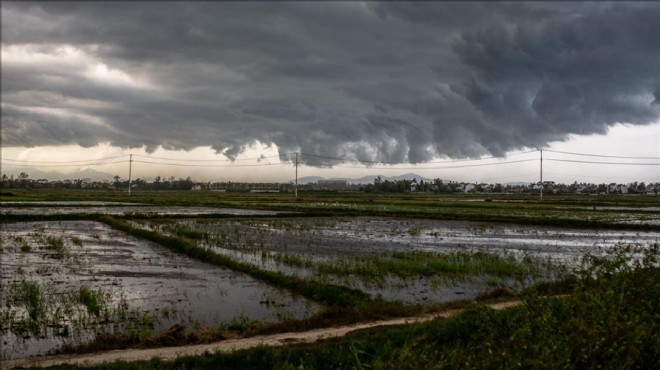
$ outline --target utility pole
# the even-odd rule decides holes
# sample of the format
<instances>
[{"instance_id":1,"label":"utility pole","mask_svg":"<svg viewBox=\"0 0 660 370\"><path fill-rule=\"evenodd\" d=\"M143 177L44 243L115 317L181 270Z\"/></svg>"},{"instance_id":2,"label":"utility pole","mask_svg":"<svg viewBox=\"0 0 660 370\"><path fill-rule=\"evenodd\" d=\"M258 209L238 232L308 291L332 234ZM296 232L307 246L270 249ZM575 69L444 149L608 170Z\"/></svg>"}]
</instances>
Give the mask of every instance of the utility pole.
<instances>
[{"instance_id":1,"label":"utility pole","mask_svg":"<svg viewBox=\"0 0 660 370\"><path fill-rule=\"evenodd\" d=\"M132 166L132 154L130 154L129 161L129 172L128 189L128 196L132 195L131 194L131 184Z\"/></svg>"},{"instance_id":2,"label":"utility pole","mask_svg":"<svg viewBox=\"0 0 660 370\"><path fill-rule=\"evenodd\" d=\"M296 152L295 155L295 196L297 199L298 195L298 152Z\"/></svg>"},{"instance_id":3,"label":"utility pole","mask_svg":"<svg viewBox=\"0 0 660 370\"><path fill-rule=\"evenodd\" d=\"M543 153L542 149L538 149L540 150L540 200L544 199L543 198Z\"/></svg>"}]
</instances>

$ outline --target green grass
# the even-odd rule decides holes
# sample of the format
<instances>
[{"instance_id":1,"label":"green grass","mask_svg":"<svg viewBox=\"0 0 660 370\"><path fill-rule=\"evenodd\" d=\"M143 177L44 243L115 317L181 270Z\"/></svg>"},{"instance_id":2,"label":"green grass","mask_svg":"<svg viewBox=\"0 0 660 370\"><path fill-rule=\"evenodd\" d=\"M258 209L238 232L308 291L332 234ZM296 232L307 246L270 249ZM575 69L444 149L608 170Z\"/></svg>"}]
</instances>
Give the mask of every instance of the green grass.
<instances>
[{"instance_id":1,"label":"green grass","mask_svg":"<svg viewBox=\"0 0 660 370\"><path fill-rule=\"evenodd\" d=\"M530 270L522 263L517 261L512 257L507 258L483 252L468 253L464 252L454 252L446 254L422 252L395 252L390 256L385 257L379 256L366 258L362 257L347 258L329 262L318 262L315 267L318 272L341 275L354 275L375 278L381 278L391 274L402 278L435 276L458 277L481 275L494 275L502 277L521 277L529 274Z\"/></svg>"},{"instance_id":2,"label":"green grass","mask_svg":"<svg viewBox=\"0 0 660 370\"><path fill-rule=\"evenodd\" d=\"M100 289L95 291L90 289L86 286L82 285L79 289L79 294L78 299L81 304L85 306L88 312L98 317L102 309L105 305L106 298L104 294Z\"/></svg>"}]
</instances>

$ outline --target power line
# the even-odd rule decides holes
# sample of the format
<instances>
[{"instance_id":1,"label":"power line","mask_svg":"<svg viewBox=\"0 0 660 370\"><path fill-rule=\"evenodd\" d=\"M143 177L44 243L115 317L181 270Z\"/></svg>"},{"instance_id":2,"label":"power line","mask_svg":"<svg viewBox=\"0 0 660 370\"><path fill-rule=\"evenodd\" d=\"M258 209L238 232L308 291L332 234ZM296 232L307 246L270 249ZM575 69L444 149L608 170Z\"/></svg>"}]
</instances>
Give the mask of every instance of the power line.
<instances>
[{"instance_id":1,"label":"power line","mask_svg":"<svg viewBox=\"0 0 660 370\"><path fill-rule=\"evenodd\" d=\"M551 159L547 158L543 160L561 162L579 163L598 164L621 165L638 165L645 166L643 165L652 166L660 166L660 163L642 163L620 162L612 162L590 161L573 160L557 159Z\"/></svg>"},{"instance_id":2,"label":"power line","mask_svg":"<svg viewBox=\"0 0 660 370\"><path fill-rule=\"evenodd\" d=\"M161 157L149 156L134 154L134 156L139 157L150 159L167 160L171 161L186 162L230 162L232 163L236 161L257 160L276 158L281 158L289 155L288 154L284 155L263 156L259 157L249 158L239 158L234 160L228 159L225 160L221 159L181 159Z\"/></svg>"},{"instance_id":3,"label":"power line","mask_svg":"<svg viewBox=\"0 0 660 370\"><path fill-rule=\"evenodd\" d=\"M253 164L230 164L226 165L210 164L199 164L177 163L168 163L147 161L137 160L133 160L134 163L140 163L160 165L169 166L173 166L196 167L232 167L230 168L239 167L257 167L266 166L285 165L289 165L286 163L275 163Z\"/></svg>"},{"instance_id":4,"label":"power line","mask_svg":"<svg viewBox=\"0 0 660 370\"><path fill-rule=\"evenodd\" d=\"M500 165L518 163L537 161L537 159L524 159L526 160L521 160L501 162L480 164L462 165L453 166L431 167L379 167L376 169L383 170L425 170L448 169L465 168L474 167L478 167ZM349 168L364 169L364 166L348 166L336 165L332 168ZM322 166L328 164L311 164L314 165L318 165Z\"/></svg>"},{"instance_id":5,"label":"power line","mask_svg":"<svg viewBox=\"0 0 660 370\"><path fill-rule=\"evenodd\" d=\"M574 155L579 156L600 157L607 158L630 159L650 159L655 160L660 159L660 157L646 157L624 156L620 156L606 155L594 154L580 153L560 151L545 149L543 149L544 151L563 154Z\"/></svg>"},{"instance_id":6,"label":"power line","mask_svg":"<svg viewBox=\"0 0 660 370\"><path fill-rule=\"evenodd\" d=\"M68 163L70 164L88 162L97 162L102 161L119 158L129 156L128 154L119 155L108 157L94 159L82 160L77 160L69 161L71 160L63 161L39 161L23 160L7 158L2 158L3 161L11 161L15 162L35 164L35 163L52 164L63 164Z\"/></svg>"},{"instance_id":7,"label":"power line","mask_svg":"<svg viewBox=\"0 0 660 370\"><path fill-rule=\"evenodd\" d=\"M27 166L34 167L82 167L87 166L104 165L111 164L126 163L130 160L121 160L123 161L101 162L94 163L74 164L56 164L40 165L31 163L29 164L21 164L3 163L3 165L13 166L18 167L29 167Z\"/></svg>"},{"instance_id":8,"label":"power line","mask_svg":"<svg viewBox=\"0 0 660 370\"><path fill-rule=\"evenodd\" d=\"M550 172L545 172L548 174L559 176L583 177L590 178L610 179L614 177L616 177L620 179L633 180L644 180L653 181L657 180L657 178L647 177L631 177L609 176L593 176L589 175L564 173Z\"/></svg>"}]
</instances>

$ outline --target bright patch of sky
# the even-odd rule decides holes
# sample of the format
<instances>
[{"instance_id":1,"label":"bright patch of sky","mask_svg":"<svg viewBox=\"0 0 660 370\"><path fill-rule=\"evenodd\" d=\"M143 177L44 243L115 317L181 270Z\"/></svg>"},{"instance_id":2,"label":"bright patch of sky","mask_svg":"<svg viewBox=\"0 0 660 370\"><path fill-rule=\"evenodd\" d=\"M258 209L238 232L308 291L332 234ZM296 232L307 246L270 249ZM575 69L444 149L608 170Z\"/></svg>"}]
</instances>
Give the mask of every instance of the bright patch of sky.
<instances>
[{"instance_id":1,"label":"bright patch of sky","mask_svg":"<svg viewBox=\"0 0 660 370\"><path fill-rule=\"evenodd\" d=\"M295 178L294 153L280 157L277 147L255 143L233 162L209 148L196 148L190 151L167 150L160 148L150 154L144 149L124 149L106 144L85 148L75 145L38 147L34 148L2 147L2 156L22 161L39 162L40 166L17 162L3 168L3 173L17 174L24 170L55 171L75 176L79 171L94 170L106 174L105 178L118 175L124 179L128 178L128 154L134 154L132 177L151 180L157 176L164 178L192 178L198 181L288 182ZM627 183L635 181L660 182L660 166L630 165L614 165L587 163L553 162L551 159L614 163L658 163L658 160L589 157L554 153L546 150L576 153L605 155L609 156L660 157L660 122L647 126L615 125L604 135L572 135L565 141L551 143L544 147L544 180L562 183L582 182L601 183ZM540 156L538 150L530 153L519 154L515 152L508 156L501 158L454 162L446 158L438 158L426 164L368 165L351 162L323 168L299 164L299 177L316 176L327 178L358 178L371 175L395 176L412 173L431 179L437 178L455 181L496 183L521 182L532 183L540 180ZM463 168L450 168L456 166L467 166ZM97 163L92 165L80 164Z\"/></svg>"}]
</instances>

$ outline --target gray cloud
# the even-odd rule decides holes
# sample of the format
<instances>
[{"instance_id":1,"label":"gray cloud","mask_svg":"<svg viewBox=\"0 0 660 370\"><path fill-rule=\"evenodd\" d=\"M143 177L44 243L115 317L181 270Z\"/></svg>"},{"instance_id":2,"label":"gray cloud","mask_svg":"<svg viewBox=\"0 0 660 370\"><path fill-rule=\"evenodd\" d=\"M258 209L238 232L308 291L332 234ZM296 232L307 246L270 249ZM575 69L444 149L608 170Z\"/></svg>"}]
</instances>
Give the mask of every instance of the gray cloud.
<instances>
[{"instance_id":1,"label":"gray cloud","mask_svg":"<svg viewBox=\"0 0 660 370\"><path fill-rule=\"evenodd\" d=\"M2 143L6 146L32 146L76 143L88 147L104 141L123 147L186 149L209 146L231 158L255 141L277 145L282 153L301 151L323 156L356 158L360 160L425 162L437 156L467 157L485 154L504 155L507 151L537 146L575 134L603 133L616 122L644 125L659 119L660 53L660 4L446 3L161 3L117 3L2 3ZM314 159L314 165L338 163Z\"/></svg>"}]
</instances>

